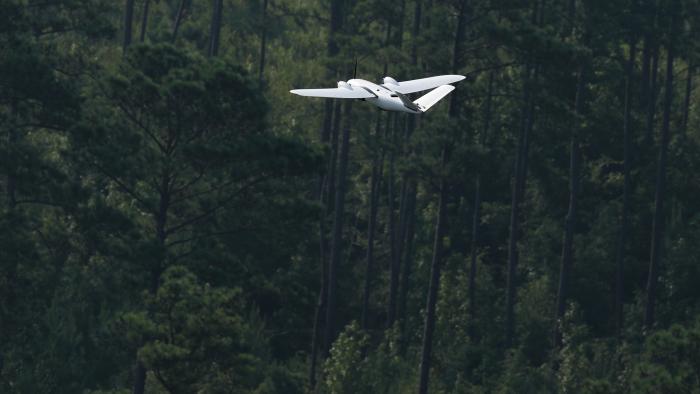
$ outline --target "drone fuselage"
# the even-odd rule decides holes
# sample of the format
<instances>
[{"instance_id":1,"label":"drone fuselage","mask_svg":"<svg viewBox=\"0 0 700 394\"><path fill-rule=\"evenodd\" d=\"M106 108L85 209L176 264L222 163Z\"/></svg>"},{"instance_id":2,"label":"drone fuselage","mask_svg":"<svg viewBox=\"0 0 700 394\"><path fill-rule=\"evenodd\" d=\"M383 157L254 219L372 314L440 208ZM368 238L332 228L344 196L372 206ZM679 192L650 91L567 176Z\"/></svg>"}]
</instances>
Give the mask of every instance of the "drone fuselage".
<instances>
[{"instance_id":1,"label":"drone fuselage","mask_svg":"<svg viewBox=\"0 0 700 394\"><path fill-rule=\"evenodd\" d=\"M453 84L466 78L461 75L442 75L399 82L390 77L384 77L383 83L379 84L362 79L354 78L347 81L338 81L336 88L293 89L289 92L300 96L339 99L359 99L370 103L386 111L402 112L414 114L424 113L455 89ZM415 100L408 99L407 94L429 91Z\"/></svg>"},{"instance_id":2,"label":"drone fuselage","mask_svg":"<svg viewBox=\"0 0 700 394\"><path fill-rule=\"evenodd\" d=\"M409 100L406 96L392 90L383 85L379 85L369 81L361 79L351 79L345 82L353 88L358 88L363 89L374 95L374 97L360 99L366 101L382 109L389 111L407 112L408 113L417 114L422 112L419 107Z\"/></svg>"}]
</instances>

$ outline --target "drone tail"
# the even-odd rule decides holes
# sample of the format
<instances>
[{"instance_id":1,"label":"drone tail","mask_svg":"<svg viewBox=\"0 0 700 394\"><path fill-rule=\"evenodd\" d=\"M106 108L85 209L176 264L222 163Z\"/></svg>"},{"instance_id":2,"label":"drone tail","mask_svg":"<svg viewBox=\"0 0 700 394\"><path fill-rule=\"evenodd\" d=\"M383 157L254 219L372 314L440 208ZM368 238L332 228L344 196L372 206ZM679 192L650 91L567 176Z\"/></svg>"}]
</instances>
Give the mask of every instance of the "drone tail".
<instances>
[{"instance_id":1,"label":"drone tail","mask_svg":"<svg viewBox=\"0 0 700 394\"><path fill-rule=\"evenodd\" d=\"M434 105L450 93L455 87L451 85L442 85L432 90L428 93L419 98L412 103L416 104L422 112L425 112Z\"/></svg>"}]
</instances>

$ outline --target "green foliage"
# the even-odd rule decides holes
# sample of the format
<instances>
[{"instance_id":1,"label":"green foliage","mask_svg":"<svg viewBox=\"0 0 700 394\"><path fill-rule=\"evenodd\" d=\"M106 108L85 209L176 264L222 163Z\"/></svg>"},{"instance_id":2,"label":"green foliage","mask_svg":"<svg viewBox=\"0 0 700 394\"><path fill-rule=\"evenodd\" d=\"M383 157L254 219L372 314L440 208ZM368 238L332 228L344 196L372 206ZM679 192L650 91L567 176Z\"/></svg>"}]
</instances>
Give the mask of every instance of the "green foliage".
<instances>
[{"instance_id":1,"label":"green foliage","mask_svg":"<svg viewBox=\"0 0 700 394\"><path fill-rule=\"evenodd\" d=\"M638 362L633 366L629 383L631 391L641 393L676 392L695 393L700 392L700 332L700 321L696 320L693 324L687 326L675 325L666 330L662 330L652 334L646 339Z\"/></svg>"},{"instance_id":2,"label":"green foliage","mask_svg":"<svg viewBox=\"0 0 700 394\"><path fill-rule=\"evenodd\" d=\"M440 180L447 180L447 225L428 390L433 393L700 393L698 282L700 278L699 132L696 27L700 2L570 1L565 2L378 0L299 1L295 0L223 1L220 56L207 59L213 1L134 0L131 45L123 52L124 2L101 0L1 0L0 9L0 392L130 393L137 360L146 368L147 393L309 393L309 346L324 260L328 253L327 215L333 212L336 139L346 114L329 112L331 129L324 128L326 102L289 95L290 88L328 86L350 78L356 60L358 77L374 81L386 75L402 80L453 72L468 76L447 99L419 118L379 115L363 102L353 106L349 121L351 144L335 326L345 327L321 364L316 393L400 393L416 391ZM663 248L655 326L643 328L661 111L664 103L665 63L671 45L676 48ZM514 163L520 132L529 121L527 179L518 224L514 346L504 347L508 247ZM581 164L566 315L558 322L555 308L569 196L570 136L577 131ZM616 268L624 187L623 134L627 59L635 42L636 53L631 82L629 226L622 252L623 327L617 333ZM385 327L392 255L398 251L412 273L398 289L407 289L406 312L392 328ZM358 329L365 272L369 202L378 200L368 330ZM577 74L586 69L580 109L575 111ZM472 227L477 174L481 202L479 221ZM474 300L469 285L472 248L476 257ZM466 21L463 41L455 43L459 14ZM186 5L177 36L172 36L179 5ZM376 196L370 196L372 173L378 174ZM672 43L672 16L676 12L678 36ZM562 329L563 345L554 344L554 329ZM410 250L407 223L416 220ZM441 152L449 145L451 156L443 166ZM414 212L407 209L415 185ZM656 74L649 68L658 51ZM338 24L331 38L329 21ZM686 106L686 77L691 83Z\"/></svg>"},{"instance_id":3,"label":"green foliage","mask_svg":"<svg viewBox=\"0 0 700 394\"><path fill-rule=\"evenodd\" d=\"M242 354L240 305L239 292L234 290L213 288L207 284L200 284L192 273L180 266L173 266L164 272L161 285L155 296L145 295L145 311L126 313L123 318L125 334L136 344L143 343L138 349L138 357L154 374L164 387L189 392L200 390L211 382L235 384L240 380L235 376L249 368L246 355Z\"/></svg>"},{"instance_id":4,"label":"green foliage","mask_svg":"<svg viewBox=\"0 0 700 394\"><path fill-rule=\"evenodd\" d=\"M323 369L323 381L320 390L324 393L342 394L347 393L400 393L410 389L413 379L413 374L408 363L398 355L397 329L392 329L387 331L384 338L375 349L369 351L370 339L369 335L358 327L357 323L353 322L346 327L334 343L330 353L330 357L325 361Z\"/></svg>"}]
</instances>

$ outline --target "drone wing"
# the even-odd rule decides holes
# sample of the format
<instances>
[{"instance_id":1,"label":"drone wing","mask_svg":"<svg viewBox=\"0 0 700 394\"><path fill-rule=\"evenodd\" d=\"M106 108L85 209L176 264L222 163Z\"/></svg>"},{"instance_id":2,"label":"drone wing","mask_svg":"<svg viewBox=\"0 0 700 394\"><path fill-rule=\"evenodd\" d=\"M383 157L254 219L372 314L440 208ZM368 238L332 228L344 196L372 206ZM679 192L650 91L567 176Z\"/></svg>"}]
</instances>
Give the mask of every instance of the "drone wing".
<instances>
[{"instance_id":1,"label":"drone wing","mask_svg":"<svg viewBox=\"0 0 700 394\"><path fill-rule=\"evenodd\" d=\"M459 75L440 75L442 76L437 76L419 79L397 82L397 84L389 83L382 84L387 88L403 94L407 94L422 91L433 89L443 85L446 85L458 82L466 78L465 76Z\"/></svg>"},{"instance_id":2,"label":"drone wing","mask_svg":"<svg viewBox=\"0 0 700 394\"><path fill-rule=\"evenodd\" d=\"M363 98L377 97L375 95L364 89L357 87L343 87L341 88L311 89L300 89L290 90L291 93L303 96L333 98L360 99Z\"/></svg>"}]
</instances>

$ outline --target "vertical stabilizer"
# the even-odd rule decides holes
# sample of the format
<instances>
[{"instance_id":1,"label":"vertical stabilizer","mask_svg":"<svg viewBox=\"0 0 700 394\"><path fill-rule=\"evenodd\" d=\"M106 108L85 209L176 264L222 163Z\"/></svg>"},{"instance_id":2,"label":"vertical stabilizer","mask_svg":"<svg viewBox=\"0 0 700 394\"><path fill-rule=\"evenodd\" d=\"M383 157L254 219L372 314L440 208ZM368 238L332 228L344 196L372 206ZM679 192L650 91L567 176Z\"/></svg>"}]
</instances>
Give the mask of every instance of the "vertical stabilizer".
<instances>
[{"instance_id":1,"label":"vertical stabilizer","mask_svg":"<svg viewBox=\"0 0 700 394\"><path fill-rule=\"evenodd\" d=\"M425 112L435 104L450 93L455 87L451 85L443 85L438 87L416 100L414 102L420 109L423 112Z\"/></svg>"}]
</instances>

